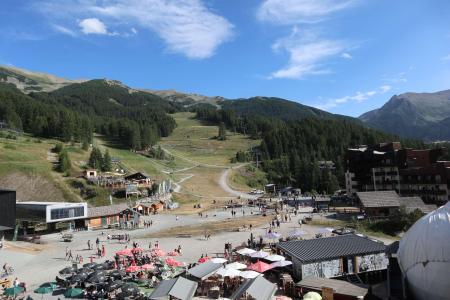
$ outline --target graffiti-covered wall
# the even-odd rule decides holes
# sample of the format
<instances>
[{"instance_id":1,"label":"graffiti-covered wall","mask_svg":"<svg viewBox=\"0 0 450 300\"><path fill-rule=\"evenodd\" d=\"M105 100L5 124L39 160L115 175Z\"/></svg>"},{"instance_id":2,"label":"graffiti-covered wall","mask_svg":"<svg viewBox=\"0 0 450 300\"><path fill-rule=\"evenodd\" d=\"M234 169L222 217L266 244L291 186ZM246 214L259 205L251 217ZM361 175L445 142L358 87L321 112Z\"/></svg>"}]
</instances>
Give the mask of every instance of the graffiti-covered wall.
<instances>
[{"instance_id":1,"label":"graffiti-covered wall","mask_svg":"<svg viewBox=\"0 0 450 300\"><path fill-rule=\"evenodd\" d=\"M328 278L338 276L341 272L340 260L338 259L336 260L326 261L307 264L303 264L302 267L302 278L309 276L324 277Z\"/></svg>"},{"instance_id":2,"label":"graffiti-covered wall","mask_svg":"<svg viewBox=\"0 0 450 300\"><path fill-rule=\"evenodd\" d=\"M381 253L377 254L367 255L359 257L358 258L358 271L361 272L379 270L386 269L388 264L388 260L385 254L384 253Z\"/></svg>"}]
</instances>

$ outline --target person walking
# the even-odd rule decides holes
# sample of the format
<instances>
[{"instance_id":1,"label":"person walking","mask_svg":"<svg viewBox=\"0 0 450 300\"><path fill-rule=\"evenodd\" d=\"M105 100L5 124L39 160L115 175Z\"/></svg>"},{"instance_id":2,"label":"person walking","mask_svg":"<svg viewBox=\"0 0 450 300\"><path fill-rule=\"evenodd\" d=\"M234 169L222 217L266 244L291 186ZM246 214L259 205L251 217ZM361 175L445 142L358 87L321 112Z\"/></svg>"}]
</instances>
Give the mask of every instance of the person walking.
<instances>
[{"instance_id":1,"label":"person walking","mask_svg":"<svg viewBox=\"0 0 450 300\"><path fill-rule=\"evenodd\" d=\"M106 253L105 247L106 246L102 245L102 257L105 257Z\"/></svg>"},{"instance_id":2,"label":"person walking","mask_svg":"<svg viewBox=\"0 0 450 300\"><path fill-rule=\"evenodd\" d=\"M68 256L67 260L73 260L73 257L72 250L69 249Z\"/></svg>"},{"instance_id":3,"label":"person walking","mask_svg":"<svg viewBox=\"0 0 450 300\"><path fill-rule=\"evenodd\" d=\"M99 248L100 241L98 237L97 236L96 243L97 248Z\"/></svg>"},{"instance_id":4,"label":"person walking","mask_svg":"<svg viewBox=\"0 0 450 300\"><path fill-rule=\"evenodd\" d=\"M88 250L91 250L91 242L89 239L87 242Z\"/></svg>"}]
</instances>

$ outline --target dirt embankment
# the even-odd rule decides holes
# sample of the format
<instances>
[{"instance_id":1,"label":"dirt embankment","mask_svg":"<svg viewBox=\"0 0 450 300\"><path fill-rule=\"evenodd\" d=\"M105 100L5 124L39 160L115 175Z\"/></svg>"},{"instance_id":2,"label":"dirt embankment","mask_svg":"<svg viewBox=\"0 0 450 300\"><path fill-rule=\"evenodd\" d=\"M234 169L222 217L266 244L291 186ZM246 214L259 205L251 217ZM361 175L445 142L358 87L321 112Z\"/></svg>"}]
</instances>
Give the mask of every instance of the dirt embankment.
<instances>
[{"instance_id":1,"label":"dirt embankment","mask_svg":"<svg viewBox=\"0 0 450 300\"><path fill-rule=\"evenodd\" d=\"M186 226L179 226L166 229L150 234L145 237L150 238L156 238L173 237L179 235L204 236L202 235L209 234L214 235L223 232L237 231L245 225L248 228L250 224L255 228L267 223L271 220L273 216L264 216L256 215L254 216L250 216L217 221L213 221L206 223L199 224Z\"/></svg>"},{"instance_id":2,"label":"dirt embankment","mask_svg":"<svg viewBox=\"0 0 450 300\"><path fill-rule=\"evenodd\" d=\"M0 177L0 187L7 189L17 190L17 201L63 201L64 195L62 191L52 182L48 179L42 176L36 175L32 175L18 172L14 172Z\"/></svg>"}]
</instances>

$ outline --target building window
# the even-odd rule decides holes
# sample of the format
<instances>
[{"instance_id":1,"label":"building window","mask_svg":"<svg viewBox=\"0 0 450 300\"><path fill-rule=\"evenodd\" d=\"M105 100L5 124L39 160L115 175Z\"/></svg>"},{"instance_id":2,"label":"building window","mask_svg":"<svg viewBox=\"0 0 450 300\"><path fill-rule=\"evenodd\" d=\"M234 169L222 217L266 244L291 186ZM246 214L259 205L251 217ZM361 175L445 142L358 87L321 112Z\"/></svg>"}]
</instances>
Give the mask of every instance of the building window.
<instances>
[{"instance_id":1,"label":"building window","mask_svg":"<svg viewBox=\"0 0 450 300\"><path fill-rule=\"evenodd\" d=\"M76 207L72 208L64 208L52 209L51 212L51 220L65 219L70 218L75 218L84 216L84 207Z\"/></svg>"}]
</instances>

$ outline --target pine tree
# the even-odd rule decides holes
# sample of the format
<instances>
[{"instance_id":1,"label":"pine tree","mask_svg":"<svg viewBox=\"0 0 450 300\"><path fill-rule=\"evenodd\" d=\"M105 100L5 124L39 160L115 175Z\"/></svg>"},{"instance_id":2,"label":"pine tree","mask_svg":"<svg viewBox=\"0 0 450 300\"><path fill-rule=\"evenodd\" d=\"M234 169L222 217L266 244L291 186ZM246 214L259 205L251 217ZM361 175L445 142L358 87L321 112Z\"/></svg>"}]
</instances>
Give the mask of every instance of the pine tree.
<instances>
[{"instance_id":1,"label":"pine tree","mask_svg":"<svg viewBox=\"0 0 450 300\"><path fill-rule=\"evenodd\" d=\"M71 163L67 149L66 151L65 149L60 152L59 156L57 169L59 172L68 173L70 170L72 166L71 167Z\"/></svg>"},{"instance_id":2,"label":"pine tree","mask_svg":"<svg viewBox=\"0 0 450 300\"><path fill-rule=\"evenodd\" d=\"M226 134L226 129L224 121L223 123L222 121L219 125L219 129L218 140L223 141L225 141L227 139Z\"/></svg>"},{"instance_id":3,"label":"pine tree","mask_svg":"<svg viewBox=\"0 0 450 300\"><path fill-rule=\"evenodd\" d=\"M103 159L101 151L98 148L94 147L91 152L89 159L88 165L93 168L96 169L101 169L103 165Z\"/></svg>"},{"instance_id":4,"label":"pine tree","mask_svg":"<svg viewBox=\"0 0 450 300\"><path fill-rule=\"evenodd\" d=\"M106 150L104 156L103 155L102 167L102 171L107 172L111 171L112 170L112 166L111 157L108 150Z\"/></svg>"}]
</instances>

